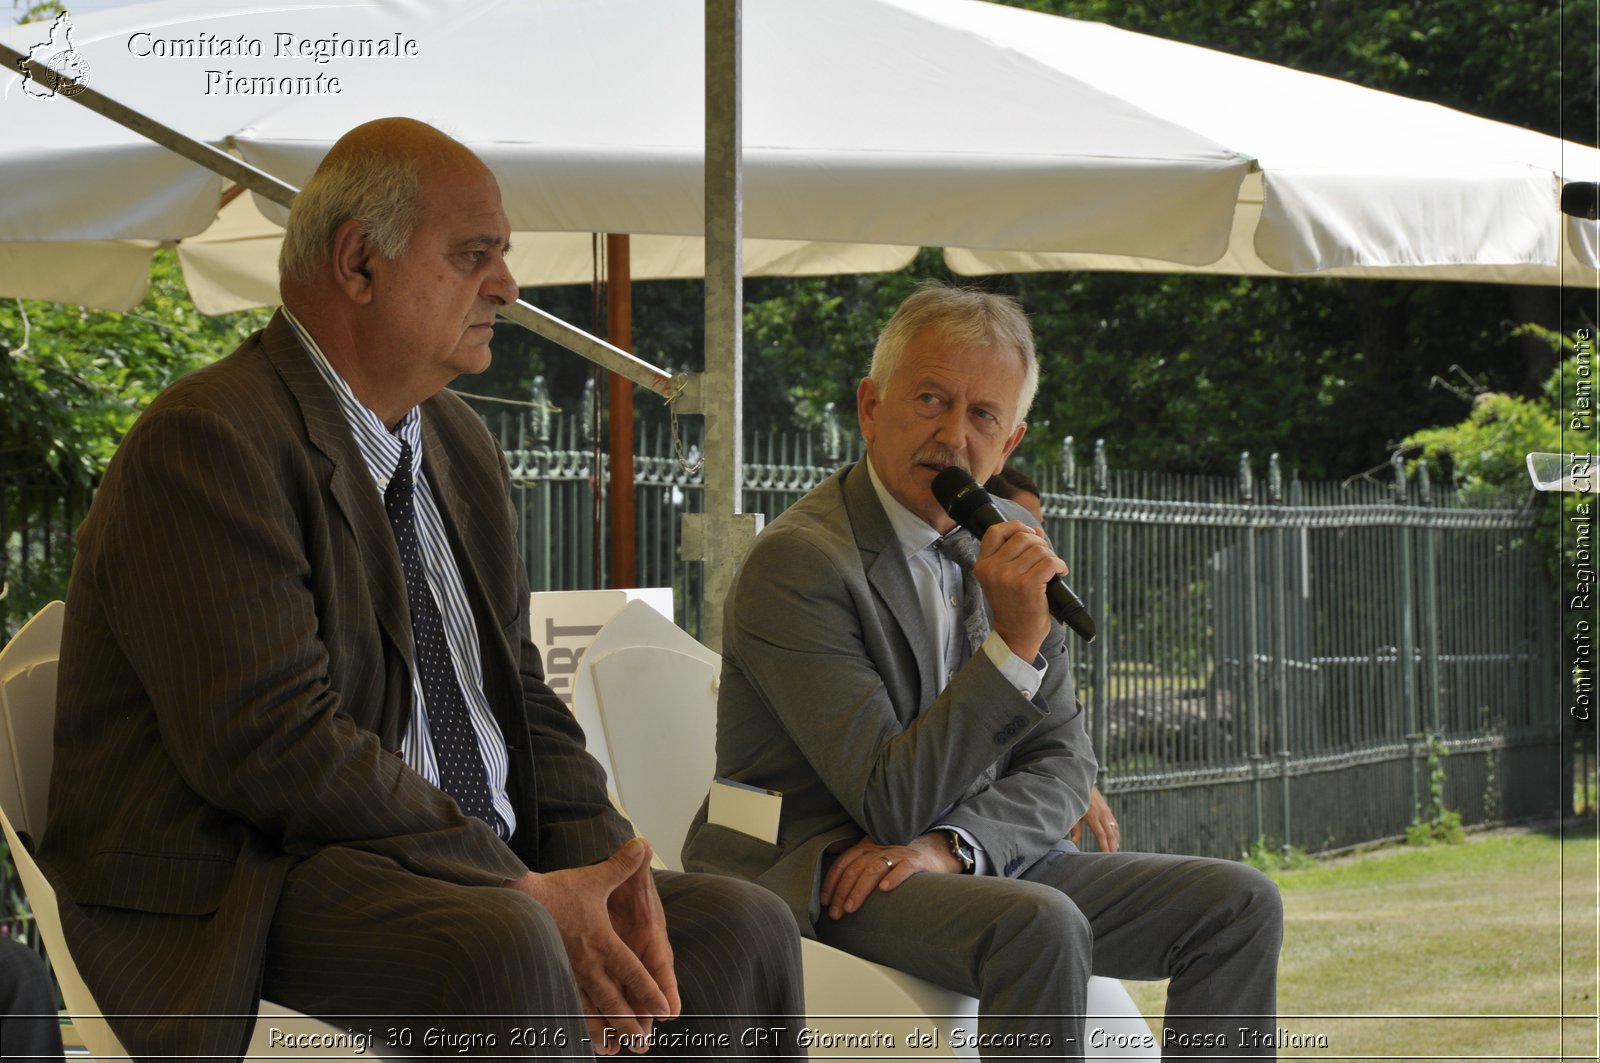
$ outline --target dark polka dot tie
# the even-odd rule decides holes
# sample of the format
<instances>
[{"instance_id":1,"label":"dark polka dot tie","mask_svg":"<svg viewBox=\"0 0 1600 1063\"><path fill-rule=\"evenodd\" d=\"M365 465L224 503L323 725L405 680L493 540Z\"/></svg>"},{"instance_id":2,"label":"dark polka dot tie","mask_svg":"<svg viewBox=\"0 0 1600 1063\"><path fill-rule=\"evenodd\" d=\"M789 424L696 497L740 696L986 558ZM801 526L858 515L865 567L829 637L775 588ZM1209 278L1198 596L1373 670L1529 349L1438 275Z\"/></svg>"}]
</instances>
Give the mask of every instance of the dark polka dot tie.
<instances>
[{"instance_id":1,"label":"dark polka dot tie","mask_svg":"<svg viewBox=\"0 0 1600 1063\"><path fill-rule=\"evenodd\" d=\"M465 814L476 816L499 830L501 821L494 812L482 756L452 660L441 615L427 581L415 521L412 453L407 441L401 440L401 458L385 492L385 507L393 529L403 569L413 633L415 665L421 677L430 731L440 778L439 787L455 799Z\"/></svg>"}]
</instances>

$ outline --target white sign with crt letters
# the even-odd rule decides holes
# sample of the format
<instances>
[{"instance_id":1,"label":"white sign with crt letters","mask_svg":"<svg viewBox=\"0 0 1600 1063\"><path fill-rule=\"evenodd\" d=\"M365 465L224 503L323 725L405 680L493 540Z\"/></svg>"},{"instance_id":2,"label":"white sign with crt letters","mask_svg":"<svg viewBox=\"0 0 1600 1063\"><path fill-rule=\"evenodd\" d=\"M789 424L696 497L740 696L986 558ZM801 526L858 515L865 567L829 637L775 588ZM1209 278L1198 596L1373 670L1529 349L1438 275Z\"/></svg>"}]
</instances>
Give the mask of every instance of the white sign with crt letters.
<instances>
[{"instance_id":1,"label":"white sign with crt letters","mask_svg":"<svg viewBox=\"0 0 1600 1063\"><path fill-rule=\"evenodd\" d=\"M673 592L671 587L653 588L534 592L530 594L530 619L531 637L543 660L547 683L570 711L579 664L590 643L603 626L630 601L642 600L671 621L673 617Z\"/></svg>"}]
</instances>

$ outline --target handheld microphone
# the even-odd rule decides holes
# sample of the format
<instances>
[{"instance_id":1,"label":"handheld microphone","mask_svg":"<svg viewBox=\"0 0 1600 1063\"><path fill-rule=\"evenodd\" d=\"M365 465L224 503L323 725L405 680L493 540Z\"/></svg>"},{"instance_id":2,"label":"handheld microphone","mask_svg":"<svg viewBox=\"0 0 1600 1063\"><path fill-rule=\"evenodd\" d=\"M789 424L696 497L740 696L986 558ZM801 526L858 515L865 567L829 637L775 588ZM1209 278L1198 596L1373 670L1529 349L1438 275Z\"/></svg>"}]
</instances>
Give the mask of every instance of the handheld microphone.
<instances>
[{"instance_id":1,"label":"handheld microphone","mask_svg":"<svg viewBox=\"0 0 1600 1063\"><path fill-rule=\"evenodd\" d=\"M1567 182L1561 189L1560 209L1565 214L1593 221L1600 217L1600 184L1593 182L1575 182Z\"/></svg>"},{"instance_id":2,"label":"handheld microphone","mask_svg":"<svg viewBox=\"0 0 1600 1063\"><path fill-rule=\"evenodd\" d=\"M989 528L1005 521L987 491L977 483L967 471L957 466L948 466L936 475L931 486L934 497L950 516L968 532L980 539ZM1058 575L1053 575L1047 583L1045 589L1050 612L1055 618L1068 626L1087 643L1092 642L1097 634L1095 622L1080 599Z\"/></svg>"}]
</instances>

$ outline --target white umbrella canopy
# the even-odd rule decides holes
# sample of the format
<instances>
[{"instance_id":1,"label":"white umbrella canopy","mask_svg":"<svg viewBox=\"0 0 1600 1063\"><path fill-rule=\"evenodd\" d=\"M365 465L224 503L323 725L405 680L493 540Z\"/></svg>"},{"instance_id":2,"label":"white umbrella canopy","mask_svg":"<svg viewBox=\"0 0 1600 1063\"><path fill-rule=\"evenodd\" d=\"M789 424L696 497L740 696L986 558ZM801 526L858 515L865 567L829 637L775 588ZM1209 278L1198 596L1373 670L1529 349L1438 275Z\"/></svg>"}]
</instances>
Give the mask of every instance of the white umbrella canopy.
<instances>
[{"instance_id":1,"label":"white umbrella canopy","mask_svg":"<svg viewBox=\"0 0 1600 1063\"><path fill-rule=\"evenodd\" d=\"M744 223L752 272L840 272L901 267L919 245L941 246L960 273L1080 268L1403 277L1594 284L1596 225L1562 217L1555 206L1561 180L1600 180L1600 152L1524 130L1295 71L1098 25L966 0L744 0ZM338 135L366 119L399 112L433 122L473 147L499 175L523 257L515 267L522 285L588 279L588 232L636 233L636 277L698 275L698 245L658 237L697 237L702 228L703 17L699 0L493 0L451 5L310 1L215 10L215 4L163 0L77 19L73 42L98 90L298 186ZM6 137L0 148L0 292L115 306L138 297L134 270L153 242L178 240L188 278L214 310L273 301L277 236L240 201L221 213L222 179L63 99L40 99L13 77L0 100ZM0 31L0 40L24 49L43 40L43 25Z\"/></svg>"},{"instance_id":2,"label":"white umbrella canopy","mask_svg":"<svg viewBox=\"0 0 1600 1063\"><path fill-rule=\"evenodd\" d=\"M200 234L177 243L177 252L191 298L202 313L215 314L277 304L277 258L283 228L262 215L252 196L242 195L223 206L214 223ZM906 267L916 255L917 247L755 239L743 241L743 261L745 276L820 276L891 271ZM507 262L522 287L591 282L595 271L595 249L590 232L514 232ZM704 240L700 237L646 235L630 238L630 276L635 280L700 278L704 272ZM0 245L0 279L4 276L5 245ZM119 249L134 242L109 242L106 246ZM143 251L146 269L149 249Z\"/></svg>"}]
</instances>

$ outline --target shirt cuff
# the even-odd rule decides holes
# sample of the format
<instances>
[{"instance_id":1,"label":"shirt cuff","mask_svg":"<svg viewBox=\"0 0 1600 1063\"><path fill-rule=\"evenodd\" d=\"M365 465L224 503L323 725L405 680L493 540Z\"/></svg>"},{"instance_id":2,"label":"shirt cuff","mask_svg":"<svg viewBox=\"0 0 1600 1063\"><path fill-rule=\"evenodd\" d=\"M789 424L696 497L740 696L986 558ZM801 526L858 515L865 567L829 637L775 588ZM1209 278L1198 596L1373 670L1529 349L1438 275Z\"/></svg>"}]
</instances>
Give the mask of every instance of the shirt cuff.
<instances>
[{"instance_id":1,"label":"shirt cuff","mask_svg":"<svg viewBox=\"0 0 1600 1063\"><path fill-rule=\"evenodd\" d=\"M981 648L1005 679L1030 701L1037 693L1049 666L1042 656L1037 656L1032 664L1016 656L998 633L991 631Z\"/></svg>"}]
</instances>

